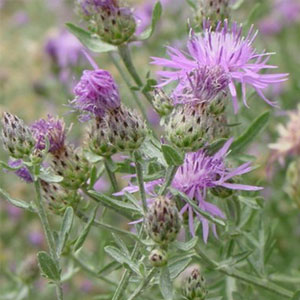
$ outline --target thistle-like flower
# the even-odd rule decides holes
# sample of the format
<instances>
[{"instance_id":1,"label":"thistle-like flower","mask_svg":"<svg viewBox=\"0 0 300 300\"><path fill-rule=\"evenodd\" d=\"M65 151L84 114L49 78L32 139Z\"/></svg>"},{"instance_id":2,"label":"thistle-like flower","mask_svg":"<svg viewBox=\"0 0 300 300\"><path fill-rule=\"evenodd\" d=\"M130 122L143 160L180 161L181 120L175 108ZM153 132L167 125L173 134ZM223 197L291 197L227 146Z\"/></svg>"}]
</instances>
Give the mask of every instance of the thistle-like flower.
<instances>
[{"instance_id":1,"label":"thistle-like flower","mask_svg":"<svg viewBox=\"0 0 300 300\"><path fill-rule=\"evenodd\" d=\"M271 156L271 162L272 162L278 159L281 164L284 164L285 158L290 155L294 155L295 156L300 155L300 129L299 131L300 125L300 104L296 111L292 111L288 113L289 120L286 126L279 124L277 128L279 135L279 137L276 143L269 144L269 147L273 152Z\"/></svg>"},{"instance_id":2,"label":"thistle-like flower","mask_svg":"<svg viewBox=\"0 0 300 300\"><path fill-rule=\"evenodd\" d=\"M49 143L49 153L51 153L51 165L55 173L65 178L61 183L64 187L72 189L77 189L87 181L90 171L90 167L88 162L80 149L74 149L73 145L66 144L66 133L64 121L61 119L48 115L48 119L41 119L35 122L31 127L34 136L36 140L36 150L44 150L47 144L47 140Z\"/></svg>"},{"instance_id":3,"label":"thistle-like flower","mask_svg":"<svg viewBox=\"0 0 300 300\"><path fill-rule=\"evenodd\" d=\"M263 70L275 68L277 67L267 64L271 53L258 53L252 44L258 32L253 33L253 25L245 38L242 35L242 27L233 22L231 29L225 20L223 24L219 22L216 27L215 31L212 31L208 21L204 23L203 33L197 34L192 32L187 45L189 56L187 56L179 50L168 46L168 53L171 59L153 57L152 65L154 64L173 69L172 71L158 71L163 80L160 86L164 86L174 81L178 81L178 87L185 83L189 80L193 79L193 84L195 84L197 76L190 74L197 74L202 67L214 68L218 67L225 72L226 76L223 78L229 78L229 90L232 96L233 105L235 114L238 110L237 94L235 86L236 83L241 83L242 89L242 96L244 104L248 107L246 99L246 85L250 86L255 89L259 96L267 103L274 106L275 104L266 98L263 92L269 85L287 80L288 74L262 74Z\"/></svg>"},{"instance_id":4,"label":"thistle-like flower","mask_svg":"<svg viewBox=\"0 0 300 300\"><path fill-rule=\"evenodd\" d=\"M56 118L48 114L47 119L41 119L35 122L31 125L31 129L36 142L35 146L37 150L44 150L48 141L49 143L49 152L53 154L57 154L64 150L65 144L66 133L64 121L62 119Z\"/></svg>"},{"instance_id":5,"label":"thistle-like flower","mask_svg":"<svg viewBox=\"0 0 300 300\"><path fill-rule=\"evenodd\" d=\"M164 245L173 242L176 238L181 226L181 222L179 214L176 206L173 200L160 196L155 199L151 206L150 206L145 219L146 221L146 226L148 234L156 243Z\"/></svg>"},{"instance_id":6,"label":"thistle-like flower","mask_svg":"<svg viewBox=\"0 0 300 300\"><path fill-rule=\"evenodd\" d=\"M103 41L115 45L120 45L129 40L135 32L136 27L136 23L132 13L130 9L126 7L119 7L119 0L78 0L79 7L80 13L89 23L90 29L99 35Z\"/></svg>"},{"instance_id":7,"label":"thistle-like flower","mask_svg":"<svg viewBox=\"0 0 300 300\"><path fill-rule=\"evenodd\" d=\"M77 110L81 112L81 120L85 121L91 118L91 116L102 118L107 110L118 108L120 105L120 97L117 85L110 73L107 71L99 69L95 64L95 70L86 70L84 71L80 80L74 89L75 99L71 103L73 107Z\"/></svg>"},{"instance_id":8,"label":"thistle-like flower","mask_svg":"<svg viewBox=\"0 0 300 300\"><path fill-rule=\"evenodd\" d=\"M210 190L218 187L233 190L257 191L263 189L260 187L233 183L233 178L238 175L242 175L251 171L250 163L245 163L234 169L226 167L225 160L226 155L232 143L233 139L229 139L218 152L211 156L207 154L203 149L196 152L187 153L185 157L184 162L178 169L170 186L185 194L190 198L194 200L201 209L216 217L225 218L224 213L215 205L206 200L207 194ZM194 210L192 206L183 199L183 203L180 209L180 214L188 214L190 233L195 236L194 221L194 215L202 224L202 229L203 239L206 244L209 232L209 223L207 219ZM159 179L154 181L145 183L145 188L148 194L155 196L155 186L159 184L163 184L164 179ZM138 187L131 185L125 188L121 191L114 195L123 195L126 191L130 193L138 191ZM212 228L216 236L216 228L213 223Z\"/></svg>"},{"instance_id":9,"label":"thistle-like flower","mask_svg":"<svg viewBox=\"0 0 300 300\"><path fill-rule=\"evenodd\" d=\"M1 135L4 148L8 151L9 155L15 158L20 159L24 159L28 158L32 151L34 147L35 142L30 129L20 118L7 112L4 112L1 121L2 128Z\"/></svg>"},{"instance_id":10,"label":"thistle-like flower","mask_svg":"<svg viewBox=\"0 0 300 300\"><path fill-rule=\"evenodd\" d=\"M165 116L169 115L172 111L174 107L172 99L161 89L156 89L154 90L153 105L157 113L161 116Z\"/></svg>"}]
</instances>

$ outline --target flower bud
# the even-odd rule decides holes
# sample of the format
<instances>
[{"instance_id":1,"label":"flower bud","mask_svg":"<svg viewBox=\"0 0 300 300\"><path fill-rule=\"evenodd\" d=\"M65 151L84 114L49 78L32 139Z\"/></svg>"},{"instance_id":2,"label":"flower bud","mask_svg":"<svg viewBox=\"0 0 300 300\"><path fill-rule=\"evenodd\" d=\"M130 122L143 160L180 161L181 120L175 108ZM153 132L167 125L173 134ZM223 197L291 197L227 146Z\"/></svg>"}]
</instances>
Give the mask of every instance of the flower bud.
<instances>
[{"instance_id":1,"label":"flower bud","mask_svg":"<svg viewBox=\"0 0 300 300\"><path fill-rule=\"evenodd\" d=\"M174 106L170 97L161 89L155 89L154 92L153 105L157 113L161 116L165 116L169 115L172 111Z\"/></svg>"},{"instance_id":2,"label":"flower bud","mask_svg":"<svg viewBox=\"0 0 300 300\"><path fill-rule=\"evenodd\" d=\"M205 281L204 277L200 274L200 270L196 267L197 268L193 268L184 285L183 291L183 295L189 300L202 300L206 299L207 291L205 287Z\"/></svg>"},{"instance_id":3,"label":"flower bud","mask_svg":"<svg viewBox=\"0 0 300 300\"><path fill-rule=\"evenodd\" d=\"M181 225L181 220L176 206L174 202L166 197L160 196L155 199L155 200L151 206L150 206L146 216L146 225L147 231L152 240L159 244L165 245L174 241L180 229Z\"/></svg>"},{"instance_id":4,"label":"flower bud","mask_svg":"<svg viewBox=\"0 0 300 300\"><path fill-rule=\"evenodd\" d=\"M228 128L226 125L226 119L225 115L216 116L207 112L207 108L205 104L193 105L186 104L184 105L178 105L174 110L167 125L167 137L171 143L186 151L195 151L201 148L207 143L212 143L216 138L226 137L228 133Z\"/></svg>"},{"instance_id":5,"label":"flower bud","mask_svg":"<svg viewBox=\"0 0 300 300\"><path fill-rule=\"evenodd\" d=\"M21 279L25 284L29 284L33 282L34 280L38 278L40 272L39 269L37 259L35 255L29 255L23 262L20 267L19 272L19 276Z\"/></svg>"},{"instance_id":6,"label":"flower bud","mask_svg":"<svg viewBox=\"0 0 300 300\"><path fill-rule=\"evenodd\" d=\"M23 120L19 119L18 117L7 112L4 112L1 120L2 130L1 134L4 147L9 153L9 155L15 158L19 158L26 159L31 153L34 147L35 143L30 128L25 124Z\"/></svg>"},{"instance_id":7,"label":"flower bud","mask_svg":"<svg viewBox=\"0 0 300 300\"><path fill-rule=\"evenodd\" d=\"M286 181L285 190L291 199L295 201L299 208L300 208L300 185L299 187L300 180L300 159L297 160L292 162L291 162L287 170L286 177Z\"/></svg>"},{"instance_id":8,"label":"flower bud","mask_svg":"<svg viewBox=\"0 0 300 300\"><path fill-rule=\"evenodd\" d=\"M132 13L130 9L126 7L120 7L118 1L119 0L79 0L79 10L81 11L81 15L89 22L89 26L90 30L94 32L100 36L102 40L110 44L116 45L120 45L124 43L130 39L135 32L136 27L136 23Z\"/></svg>"},{"instance_id":9,"label":"flower bud","mask_svg":"<svg viewBox=\"0 0 300 300\"><path fill-rule=\"evenodd\" d=\"M64 178L60 185L68 189L72 189L76 190L86 183L89 177L91 168L89 162L84 156L80 148L74 149L73 145L66 145L58 154L52 155L51 160L51 164L54 171L60 176Z\"/></svg>"},{"instance_id":10,"label":"flower bud","mask_svg":"<svg viewBox=\"0 0 300 300\"><path fill-rule=\"evenodd\" d=\"M43 198L46 202L50 211L51 211L55 214L59 215L63 215L65 210L68 206L72 206L75 210L81 198L80 197L77 192L77 191L68 190L63 188L63 187L58 184L54 183L48 183L44 181L41 181L41 188Z\"/></svg>"},{"instance_id":11,"label":"flower bud","mask_svg":"<svg viewBox=\"0 0 300 300\"><path fill-rule=\"evenodd\" d=\"M167 252L162 249L156 249L152 250L149 256L149 260L152 266L155 267L161 267L167 264Z\"/></svg>"},{"instance_id":12,"label":"flower bud","mask_svg":"<svg viewBox=\"0 0 300 300\"><path fill-rule=\"evenodd\" d=\"M113 145L120 151L133 151L139 148L146 136L147 132L147 128L145 122L141 118L135 111L131 111L130 109L123 105L120 106L120 107L113 110L107 112L104 120L109 130L108 133L109 142Z\"/></svg>"},{"instance_id":13,"label":"flower bud","mask_svg":"<svg viewBox=\"0 0 300 300\"><path fill-rule=\"evenodd\" d=\"M97 118L92 121L88 133L88 145L91 151L96 154L100 156L107 157L109 157L117 152L117 148L110 142L111 138L111 132L105 121L101 120Z\"/></svg>"},{"instance_id":14,"label":"flower bud","mask_svg":"<svg viewBox=\"0 0 300 300\"><path fill-rule=\"evenodd\" d=\"M23 161L19 159L17 160L9 160L8 163L9 167L14 168L16 168L16 171L13 172L21 179L27 183L32 183L33 181L33 177L29 170L26 166L23 165Z\"/></svg>"},{"instance_id":15,"label":"flower bud","mask_svg":"<svg viewBox=\"0 0 300 300\"><path fill-rule=\"evenodd\" d=\"M229 19L230 15L229 14L230 10L229 9L229 0L200 0L199 3L199 8L198 13L196 18L200 25L201 24L203 20L210 20L210 25L214 28L218 22L219 21L224 21L225 19Z\"/></svg>"}]
</instances>

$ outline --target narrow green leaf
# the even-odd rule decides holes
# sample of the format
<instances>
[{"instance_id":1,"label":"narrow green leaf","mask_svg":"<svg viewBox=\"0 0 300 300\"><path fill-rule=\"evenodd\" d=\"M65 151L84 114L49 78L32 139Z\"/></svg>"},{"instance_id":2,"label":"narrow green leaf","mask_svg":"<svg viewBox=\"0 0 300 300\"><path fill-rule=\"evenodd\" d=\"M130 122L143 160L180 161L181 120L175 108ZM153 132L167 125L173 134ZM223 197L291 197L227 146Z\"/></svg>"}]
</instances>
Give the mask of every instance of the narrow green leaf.
<instances>
[{"instance_id":1,"label":"narrow green leaf","mask_svg":"<svg viewBox=\"0 0 300 300\"><path fill-rule=\"evenodd\" d=\"M97 170L96 166L93 166L91 171L90 180L89 187L91 190L94 186L96 182L98 177L97 176Z\"/></svg>"},{"instance_id":2,"label":"narrow green leaf","mask_svg":"<svg viewBox=\"0 0 300 300\"><path fill-rule=\"evenodd\" d=\"M155 30L156 25L160 18L162 13L162 6L159 0L155 5L152 14L152 21L150 27L149 27L139 35L138 40L146 40L150 38L154 32Z\"/></svg>"},{"instance_id":3,"label":"narrow green leaf","mask_svg":"<svg viewBox=\"0 0 300 300\"><path fill-rule=\"evenodd\" d=\"M121 264L126 266L126 265L133 271L137 274L140 275L139 268L134 262L130 260L129 256L125 253L124 253L120 250L112 246L106 246L104 249L107 254L108 254L114 259Z\"/></svg>"},{"instance_id":4,"label":"narrow green leaf","mask_svg":"<svg viewBox=\"0 0 300 300\"><path fill-rule=\"evenodd\" d=\"M165 300L172 300L173 298L173 286L171 280L169 271L168 266L163 266L165 267L161 268L160 277L160 289L161 293Z\"/></svg>"},{"instance_id":5,"label":"narrow green leaf","mask_svg":"<svg viewBox=\"0 0 300 300\"><path fill-rule=\"evenodd\" d=\"M59 234L59 236L57 248L57 253L59 258L62 252L69 235L72 225L74 216L74 212L72 207L67 207L64 214L61 227Z\"/></svg>"},{"instance_id":6,"label":"narrow green leaf","mask_svg":"<svg viewBox=\"0 0 300 300\"><path fill-rule=\"evenodd\" d=\"M104 42L99 38L93 35L89 32L71 23L67 23L66 25L71 33L75 35L80 41L80 42L90 50L97 53L101 53L106 52L113 51L117 50L117 47L106 43Z\"/></svg>"},{"instance_id":7,"label":"narrow green leaf","mask_svg":"<svg viewBox=\"0 0 300 300\"><path fill-rule=\"evenodd\" d=\"M208 146L206 148L206 152L211 156L216 153L219 149L221 149L224 144L227 140L228 139L222 138L221 138L217 140Z\"/></svg>"},{"instance_id":8,"label":"narrow green leaf","mask_svg":"<svg viewBox=\"0 0 300 300\"><path fill-rule=\"evenodd\" d=\"M9 194L0 188L0 195L1 195L11 204L17 207L28 210L32 212L35 212L35 209L33 208L31 204L24 201L11 198Z\"/></svg>"},{"instance_id":9,"label":"narrow green leaf","mask_svg":"<svg viewBox=\"0 0 300 300\"><path fill-rule=\"evenodd\" d=\"M112 234L112 235L116 243L125 254L129 256L130 254L127 248L127 247L121 238L117 235L113 233Z\"/></svg>"},{"instance_id":10,"label":"narrow green leaf","mask_svg":"<svg viewBox=\"0 0 300 300\"><path fill-rule=\"evenodd\" d=\"M173 244L174 244L174 246L180 250L185 251L185 252L188 251L192 250L196 245L198 242L198 237L195 237L186 242L175 241Z\"/></svg>"},{"instance_id":11,"label":"narrow green leaf","mask_svg":"<svg viewBox=\"0 0 300 300\"><path fill-rule=\"evenodd\" d=\"M170 261L168 265L169 266L169 270L171 279L174 279L185 270L187 266L191 263L192 259L191 257L185 257L172 261Z\"/></svg>"},{"instance_id":12,"label":"narrow green leaf","mask_svg":"<svg viewBox=\"0 0 300 300\"><path fill-rule=\"evenodd\" d=\"M55 282L59 282L60 280L60 273L56 265L56 264L47 252L42 251L37 253L37 255L40 268L43 274L49 279L54 281Z\"/></svg>"},{"instance_id":13,"label":"narrow green leaf","mask_svg":"<svg viewBox=\"0 0 300 300\"><path fill-rule=\"evenodd\" d=\"M62 181L63 179L63 177L61 176L55 175L57 174L52 173L50 168L44 169L46 168L42 168L40 169L39 178L49 183L58 183Z\"/></svg>"},{"instance_id":14,"label":"narrow green leaf","mask_svg":"<svg viewBox=\"0 0 300 300\"><path fill-rule=\"evenodd\" d=\"M243 149L250 143L254 140L254 139L261 131L264 128L268 121L270 116L270 112L269 111L262 114L257 118L252 123L245 132L234 141L231 146L231 155L241 151Z\"/></svg>"},{"instance_id":15,"label":"narrow green leaf","mask_svg":"<svg viewBox=\"0 0 300 300\"><path fill-rule=\"evenodd\" d=\"M191 5L190 6L193 10L197 11L198 7L194 0L187 0L185 1L189 4L187 5Z\"/></svg>"},{"instance_id":16,"label":"narrow green leaf","mask_svg":"<svg viewBox=\"0 0 300 300\"><path fill-rule=\"evenodd\" d=\"M86 224L82 232L76 241L74 247L74 251L76 251L80 248L81 248L85 241L87 237L91 227L94 221L98 207L99 206L96 206L93 211L90 217L90 218Z\"/></svg>"},{"instance_id":17,"label":"narrow green leaf","mask_svg":"<svg viewBox=\"0 0 300 300\"><path fill-rule=\"evenodd\" d=\"M238 0L230 7L234 10L236 10L243 4L244 0Z\"/></svg>"},{"instance_id":18,"label":"narrow green leaf","mask_svg":"<svg viewBox=\"0 0 300 300\"><path fill-rule=\"evenodd\" d=\"M165 144L161 146L161 149L163 153L165 159L169 166L178 166L182 165L184 160L184 156L180 151L175 149L172 146Z\"/></svg>"},{"instance_id":19,"label":"narrow green leaf","mask_svg":"<svg viewBox=\"0 0 300 300\"><path fill-rule=\"evenodd\" d=\"M131 217L133 213L142 215L142 211L132 204L121 201L116 200L106 195L97 192L92 190L91 190L87 192L90 195L95 199L96 199L102 204L107 207L116 211L127 217Z\"/></svg>"}]
</instances>

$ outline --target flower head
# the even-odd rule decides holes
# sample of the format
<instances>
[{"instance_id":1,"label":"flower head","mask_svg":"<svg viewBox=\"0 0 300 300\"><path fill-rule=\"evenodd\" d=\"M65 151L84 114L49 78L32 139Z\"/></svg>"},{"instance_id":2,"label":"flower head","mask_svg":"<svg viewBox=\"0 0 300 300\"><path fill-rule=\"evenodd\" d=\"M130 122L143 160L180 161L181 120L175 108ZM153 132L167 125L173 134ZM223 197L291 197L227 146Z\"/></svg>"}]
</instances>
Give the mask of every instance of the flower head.
<instances>
[{"instance_id":1,"label":"flower head","mask_svg":"<svg viewBox=\"0 0 300 300\"><path fill-rule=\"evenodd\" d=\"M152 63L158 65L165 67L172 68L174 71L161 71L157 73L163 78L162 86L174 81L179 81L179 85L188 80L190 75L200 68L204 66L211 68L218 66L225 71L229 79L229 90L232 96L234 111L238 111L237 93L235 86L236 83L241 83L242 87L242 96L244 104L248 106L246 100L246 86L248 85L255 89L259 96L270 105L274 105L274 103L267 99L263 93L263 89L267 88L271 84L287 80L287 74L261 74L262 70L275 68L277 67L267 64L271 53L258 53L252 44L257 34L253 32L252 26L246 37L242 37L242 27L237 25L237 23L233 23L230 29L227 20L223 24L219 22L216 27L215 31L212 31L209 22L204 22L204 26L203 33L199 34L192 33L187 45L188 51L188 56L183 53L179 50L168 46L168 52L170 59L154 57Z\"/></svg>"},{"instance_id":2,"label":"flower head","mask_svg":"<svg viewBox=\"0 0 300 300\"><path fill-rule=\"evenodd\" d=\"M44 150L46 146L46 141L48 138L49 144L49 152L53 154L59 152L64 148L66 135L65 126L63 119L55 118L49 114L46 119L41 119L35 122L31 125L31 129L34 137L36 141L36 146L35 144L36 149L40 150Z\"/></svg>"},{"instance_id":3,"label":"flower head","mask_svg":"<svg viewBox=\"0 0 300 300\"><path fill-rule=\"evenodd\" d=\"M106 110L114 109L120 107L120 97L117 85L113 78L109 72L101 69L94 70L85 70L80 80L74 89L75 99L71 102L74 108L82 112L81 119L83 121L88 120L91 116L91 114L97 117L102 118L104 115Z\"/></svg>"},{"instance_id":4,"label":"flower head","mask_svg":"<svg viewBox=\"0 0 300 300\"><path fill-rule=\"evenodd\" d=\"M280 136L279 137L276 143L269 144L269 148L273 150L272 161L277 160L277 158L282 165L285 159L288 155L296 155L294 156L300 155L300 129L299 131L300 125L300 104L296 111L292 111L288 113L289 117L289 121L286 126L282 125L283 124L278 125L277 129Z\"/></svg>"},{"instance_id":5,"label":"flower head","mask_svg":"<svg viewBox=\"0 0 300 300\"><path fill-rule=\"evenodd\" d=\"M88 16L99 13L100 12L103 10L108 10L113 12L117 10L118 6L118 4L116 0L78 0L78 4L79 4L84 14L85 14Z\"/></svg>"},{"instance_id":6,"label":"flower head","mask_svg":"<svg viewBox=\"0 0 300 300\"><path fill-rule=\"evenodd\" d=\"M238 175L242 175L251 171L250 163L245 163L234 169L228 168L225 163L225 158L233 140L230 138L218 152L211 156L207 154L203 149L196 152L187 153L185 157L184 162L178 169L171 184L172 187L185 194L196 202L200 209L216 217L225 218L224 213L215 205L207 201L206 200L207 193L210 189L219 188L223 188L231 190L240 190L255 191L260 190L263 188L254 186L233 183L232 178ZM187 212L189 220L189 228L192 235L195 235L194 224L194 214L197 218L202 224L203 240L207 242L209 231L209 224L207 219L194 210L192 206L188 203L183 203L180 213L181 215ZM155 185L163 183L163 179L159 179L152 182L145 183L145 188L148 194L155 195ZM117 195L122 195L125 191L133 193L137 191L139 187L129 186L119 193L114 194ZM216 236L216 229L215 225L212 226L213 231Z\"/></svg>"}]
</instances>

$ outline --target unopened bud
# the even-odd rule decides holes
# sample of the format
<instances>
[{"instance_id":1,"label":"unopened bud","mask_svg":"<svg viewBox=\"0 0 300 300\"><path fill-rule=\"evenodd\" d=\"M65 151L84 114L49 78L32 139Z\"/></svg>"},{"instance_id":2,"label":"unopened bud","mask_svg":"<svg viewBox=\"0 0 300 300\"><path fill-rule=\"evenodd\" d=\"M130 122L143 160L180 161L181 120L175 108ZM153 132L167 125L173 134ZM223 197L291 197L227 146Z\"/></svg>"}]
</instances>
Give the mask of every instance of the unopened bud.
<instances>
[{"instance_id":1,"label":"unopened bud","mask_svg":"<svg viewBox=\"0 0 300 300\"><path fill-rule=\"evenodd\" d=\"M153 105L157 113L161 116L165 116L169 115L172 111L174 106L170 97L161 89L155 89L154 92Z\"/></svg>"},{"instance_id":2,"label":"unopened bud","mask_svg":"<svg viewBox=\"0 0 300 300\"><path fill-rule=\"evenodd\" d=\"M175 202L166 197L160 196L155 199L154 203L150 206L146 216L146 225L147 231L152 240L159 244L165 245L174 241L180 229L181 225L181 221Z\"/></svg>"},{"instance_id":3,"label":"unopened bud","mask_svg":"<svg viewBox=\"0 0 300 300\"><path fill-rule=\"evenodd\" d=\"M79 9L80 13L89 23L89 28L94 32L100 36L102 40L110 44L116 45L120 45L124 43L130 39L133 35L135 33L136 25L135 19L130 8L124 7L119 6L118 0L79 0Z\"/></svg>"},{"instance_id":4,"label":"unopened bud","mask_svg":"<svg viewBox=\"0 0 300 300\"><path fill-rule=\"evenodd\" d=\"M149 256L149 260L150 262L153 267L161 267L167 264L167 252L162 249L156 249L152 250Z\"/></svg>"},{"instance_id":5,"label":"unopened bud","mask_svg":"<svg viewBox=\"0 0 300 300\"><path fill-rule=\"evenodd\" d=\"M58 184L54 183L48 183L44 181L41 181L41 185L42 189L41 188L43 198L46 202L50 211L51 211L55 214L59 215L63 215L65 210L69 205L75 209L76 209L79 202L81 198L80 197L77 192L77 191L68 190L63 188L63 187Z\"/></svg>"},{"instance_id":6,"label":"unopened bud","mask_svg":"<svg viewBox=\"0 0 300 300\"><path fill-rule=\"evenodd\" d=\"M204 277L200 274L200 272L199 268L195 267L196 268L193 268L189 276L188 276L184 285L183 291L183 295L189 300L202 300L206 299L207 291L205 287L205 281Z\"/></svg>"},{"instance_id":7,"label":"unopened bud","mask_svg":"<svg viewBox=\"0 0 300 300\"><path fill-rule=\"evenodd\" d=\"M1 134L4 147L9 153L9 155L15 158L19 158L26 159L31 153L34 147L35 143L30 128L26 125L25 125L24 121L19 118L18 117L7 112L4 112L1 120L2 130Z\"/></svg>"},{"instance_id":8,"label":"unopened bud","mask_svg":"<svg viewBox=\"0 0 300 300\"><path fill-rule=\"evenodd\" d=\"M64 178L60 185L66 188L76 190L85 184L89 178L91 167L88 161L84 156L80 148L74 149L73 145L66 145L60 152L56 154L51 156L51 163L52 167L56 174Z\"/></svg>"},{"instance_id":9,"label":"unopened bud","mask_svg":"<svg viewBox=\"0 0 300 300\"><path fill-rule=\"evenodd\" d=\"M108 112L105 117L105 121L109 130L108 134L110 143L114 145L120 151L133 151L139 148L144 140L148 131L145 123L142 119L136 112L131 110L122 104L120 107L115 109Z\"/></svg>"}]
</instances>

